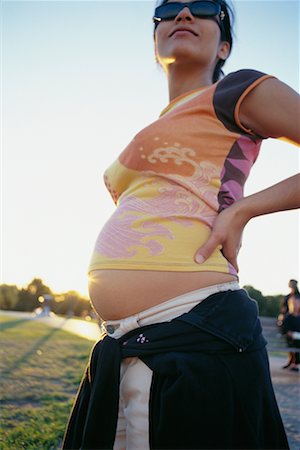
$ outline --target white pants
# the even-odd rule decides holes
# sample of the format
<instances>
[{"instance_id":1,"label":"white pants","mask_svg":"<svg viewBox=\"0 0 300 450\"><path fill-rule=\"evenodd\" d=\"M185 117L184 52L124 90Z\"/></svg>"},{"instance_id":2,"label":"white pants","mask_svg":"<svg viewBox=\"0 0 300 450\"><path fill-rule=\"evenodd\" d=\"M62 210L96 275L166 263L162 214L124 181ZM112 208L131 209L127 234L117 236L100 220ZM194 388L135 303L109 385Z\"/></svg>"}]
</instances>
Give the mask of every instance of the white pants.
<instances>
[{"instance_id":1,"label":"white pants","mask_svg":"<svg viewBox=\"0 0 300 450\"><path fill-rule=\"evenodd\" d=\"M114 450L149 450L149 395L152 376L152 371L137 357L124 358L121 364L120 379L120 391L119 410L116 437L114 445ZM172 299L127 318L117 321L107 321L103 325L108 335L117 339L128 332L137 328L156 323L168 321L189 311L203 300L214 293L240 289L239 284L235 282L224 283L193 291Z\"/></svg>"}]
</instances>

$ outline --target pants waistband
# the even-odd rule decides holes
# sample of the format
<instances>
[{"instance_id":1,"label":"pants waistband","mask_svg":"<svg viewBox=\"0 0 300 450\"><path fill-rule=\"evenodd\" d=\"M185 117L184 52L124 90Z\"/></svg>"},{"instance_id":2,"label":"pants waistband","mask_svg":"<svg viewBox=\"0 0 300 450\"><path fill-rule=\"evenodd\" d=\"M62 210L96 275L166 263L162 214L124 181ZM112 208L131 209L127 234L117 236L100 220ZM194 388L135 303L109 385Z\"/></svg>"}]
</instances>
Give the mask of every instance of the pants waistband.
<instances>
[{"instance_id":1,"label":"pants waistband","mask_svg":"<svg viewBox=\"0 0 300 450\"><path fill-rule=\"evenodd\" d=\"M140 327L156 323L169 321L189 311L206 298L211 295L220 292L224 292L230 290L236 290L240 289L238 282L234 281L231 282L223 283L188 292L180 296L168 300L160 304L123 319L103 322L102 327L103 325L104 330L109 336L117 339L130 331Z\"/></svg>"}]
</instances>

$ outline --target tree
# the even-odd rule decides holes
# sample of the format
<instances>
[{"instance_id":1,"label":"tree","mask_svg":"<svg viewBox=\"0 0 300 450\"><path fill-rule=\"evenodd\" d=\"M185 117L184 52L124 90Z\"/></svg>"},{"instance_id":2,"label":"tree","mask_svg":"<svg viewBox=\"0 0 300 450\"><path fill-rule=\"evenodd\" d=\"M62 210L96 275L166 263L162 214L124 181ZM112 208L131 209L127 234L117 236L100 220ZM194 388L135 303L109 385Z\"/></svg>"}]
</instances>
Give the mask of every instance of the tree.
<instances>
[{"instance_id":1,"label":"tree","mask_svg":"<svg viewBox=\"0 0 300 450\"><path fill-rule=\"evenodd\" d=\"M251 298L257 301L259 311L259 315L263 316L267 316L276 317L280 310L280 303L283 295L269 296L264 296L261 291L256 289L250 285L242 286L248 293Z\"/></svg>"},{"instance_id":2,"label":"tree","mask_svg":"<svg viewBox=\"0 0 300 450\"><path fill-rule=\"evenodd\" d=\"M35 278L28 284L27 289L27 291L31 293L30 294L38 298L39 297L45 295L43 294L48 294L52 295L52 292L50 288L44 284L43 280L39 278Z\"/></svg>"},{"instance_id":3,"label":"tree","mask_svg":"<svg viewBox=\"0 0 300 450\"><path fill-rule=\"evenodd\" d=\"M0 309L7 310L15 310L19 299L18 295L19 293L18 289L16 285L12 285L2 284L4 285L0 285Z\"/></svg>"},{"instance_id":4,"label":"tree","mask_svg":"<svg viewBox=\"0 0 300 450\"><path fill-rule=\"evenodd\" d=\"M283 295L267 295L269 296L265 296L266 304L266 311L265 315L268 316L277 317L281 309L281 307L284 297Z\"/></svg>"},{"instance_id":5,"label":"tree","mask_svg":"<svg viewBox=\"0 0 300 450\"><path fill-rule=\"evenodd\" d=\"M79 293L75 291L68 291L68 292L58 295L59 301L56 301L53 307L53 311L58 314L66 314L68 315L73 314L77 316L81 316L84 311L90 312L92 308L89 300L81 297Z\"/></svg>"},{"instance_id":6,"label":"tree","mask_svg":"<svg viewBox=\"0 0 300 450\"><path fill-rule=\"evenodd\" d=\"M44 284L43 280L39 278L34 278L28 285L24 290L24 288L19 291L19 300L17 305L17 309L21 311L32 311L40 306L39 297L48 294L52 295L52 292L50 288Z\"/></svg>"}]
</instances>

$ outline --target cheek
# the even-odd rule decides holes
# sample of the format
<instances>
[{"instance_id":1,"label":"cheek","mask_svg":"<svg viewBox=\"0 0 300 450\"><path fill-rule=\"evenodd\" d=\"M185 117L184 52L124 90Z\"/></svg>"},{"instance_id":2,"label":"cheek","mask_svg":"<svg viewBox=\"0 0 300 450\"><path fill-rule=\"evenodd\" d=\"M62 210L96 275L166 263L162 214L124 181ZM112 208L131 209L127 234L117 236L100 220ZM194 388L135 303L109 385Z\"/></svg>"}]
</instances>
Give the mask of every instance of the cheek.
<instances>
[{"instance_id":1,"label":"cheek","mask_svg":"<svg viewBox=\"0 0 300 450\"><path fill-rule=\"evenodd\" d=\"M199 21L198 25L199 27L201 40L211 43L213 45L218 45L221 39L221 35L220 30L218 26L215 21L208 19L198 19Z\"/></svg>"},{"instance_id":2,"label":"cheek","mask_svg":"<svg viewBox=\"0 0 300 450\"><path fill-rule=\"evenodd\" d=\"M159 42L159 38L158 33L156 30L154 37L154 45L155 53L156 55L158 54Z\"/></svg>"},{"instance_id":3,"label":"cheek","mask_svg":"<svg viewBox=\"0 0 300 450\"><path fill-rule=\"evenodd\" d=\"M158 61L165 56L166 56L167 50L165 47L166 47L164 43L165 42L158 38L156 38L155 41L154 48L155 52L155 56Z\"/></svg>"},{"instance_id":4,"label":"cheek","mask_svg":"<svg viewBox=\"0 0 300 450\"><path fill-rule=\"evenodd\" d=\"M166 47L168 43L169 35L171 33L171 29L172 27L169 22L162 22L157 26L154 37L155 49L156 54L160 55L160 52L163 52Z\"/></svg>"},{"instance_id":5,"label":"cheek","mask_svg":"<svg viewBox=\"0 0 300 450\"><path fill-rule=\"evenodd\" d=\"M199 51L204 54L211 57L213 60L218 55L220 44L220 40L219 36L215 32L211 32L211 30L203 30L201 37L199 40Z\"/></svg>"}]
</instances>

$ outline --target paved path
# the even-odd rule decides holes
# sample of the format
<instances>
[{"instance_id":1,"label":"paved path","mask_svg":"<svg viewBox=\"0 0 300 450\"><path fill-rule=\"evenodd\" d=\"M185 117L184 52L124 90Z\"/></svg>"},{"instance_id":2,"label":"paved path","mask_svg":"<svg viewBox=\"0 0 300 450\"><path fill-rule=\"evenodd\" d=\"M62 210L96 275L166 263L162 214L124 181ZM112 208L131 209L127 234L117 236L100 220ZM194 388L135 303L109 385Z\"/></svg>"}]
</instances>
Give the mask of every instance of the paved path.
<instances>
[{"instance_id":1,"label":"paved path","mask_svg":"<svg viewBox=\"0 0 300 450\"><path fill-rule=\"evenodd\" d=\"M300 374L280 368L286 363L288 354L285 357L278 357L270 356L270 360L271 374L275 392L279 407L287 433L291 450L300 450ZM8 315L17 317L28 318L28 320L37 320L55 328L59 328L77 335L94 342L100 338L100 330L98 324L94 322L77 319L60 317L55 315L48 317L36 316L31 313L8 311L0 311L0 315Z\"/></svg>"},{"instance_id":2,"label":"paved path","mask_svg":"<svg viewBox=\"0 0 300 450\"><path fill-rule=\"evenodd\" d=\"M5 315L9 316L26 318L29 320L36 320L40 322L44 323L50 326L64 330L89 340L94 342L98 340L101 334L99 326L96 322L78 319L56 316L58 315L53 314L49 316L36 315L35 313L14 311L6 311L0 310L0 315Z\"/></svg>"},{"instance_id":3,"label":"paved path","mask_svg":"<svg viewBox=\"0 0 300 450\"><path fill-rule=\"evenodd\" d=\"M271 356L270 359L271 375L276 397L288 437L291 450L300 450L300 377L299 373L292 372L287 369L282 370L282 366L286 363L287 358L275 357Z\"/></svg>"}]
</instances>

